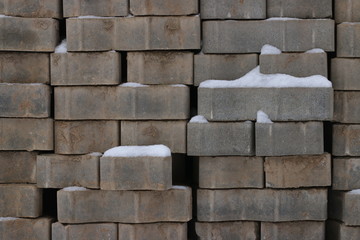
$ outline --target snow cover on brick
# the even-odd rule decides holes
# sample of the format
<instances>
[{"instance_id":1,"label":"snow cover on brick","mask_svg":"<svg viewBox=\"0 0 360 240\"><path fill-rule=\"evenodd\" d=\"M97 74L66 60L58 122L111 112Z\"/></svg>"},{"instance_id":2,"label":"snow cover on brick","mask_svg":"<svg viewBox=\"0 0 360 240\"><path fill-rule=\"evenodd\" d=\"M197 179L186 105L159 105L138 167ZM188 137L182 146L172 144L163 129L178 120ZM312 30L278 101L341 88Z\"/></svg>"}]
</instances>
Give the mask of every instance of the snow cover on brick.
<instances>
[{"instance_id":1,"label":"snow cover on brick","mask_svg":"<svg viewBox=\"0 0 360 240\"><path fill-rule=\"evenodd\" d=\"M89 189L82 187L75 186L71 186L69 187L64 188L61 190L66 191L70 191L68 192L75 191L86 191Z\"/></svg>"},{"instance_id":2,"label":"snow cover on brick","mask_svg":"<svg viewBox=\"0 0 360 240\"><path fill-rule=\"evenodd\" d=\"M115 147L106 151L103 156L104 157L167 157L171 156L171 152L170 150L167 146L163 145L152 145L148 146L123 146Z\"/></svg>"},{"instance_id":3,"label":"snow cover on brick","mask_svg":"<svg viewBox=\"0 0 360 240\"><path fill-rule=\"evenodd\" d=\"M309 50L304 53L324 53L326 52L322 49L318 48L314 48L314 49Z\"/></svg>"},{"instance_id":4,"label":"snow cover on brick","mask_svg":"<svg viewBox=\"0 0 360 240\"><path fill-rule=\"evenodd\" d=\"M67 42L65 38L55 49L55 53L66 53L67 51Z\"/></svg>"},{"instance_id":5,"label":"snow cover on brick","mask_svg":"<svg viewBox=\"0 0 360 240\"><path fill-rule=\"evenodd\" d=\"M301 78L295 77L285 74L264 74L260 73L260 67L258 66L244 76L238 79L229 81L225 80L208 80L201 83L199 87L202 88L332 88L332 83L328 79L322 76L318 75L307 77Z\"/></svg>"},{"instance_id":6,"label":"snow cover on brick","mask_svg":"<svg viewBox=\"0 0 360 240\"><path fill-rule=\"evenodd\" d=\"M120 85L122 87L149 87L149 85L140 84L140 83L127 82Z\"/></svg>"},{"instance_id":7,"label":"snow cover on brick","mask_svg":"<svg viewBox=\"0 0 360 240\"><path fill-rule=\"evenodd\" d=\"M198 115L193 117L192 117L190 121L190 123L208 123L208 121L204 116Z\"/></svg>"},{"instance_id":8,"label":"snow cover on brick","mask_svg":"<svg viewBox=\"0 0 360 240\"><path fill-rule=\"evenodd\" d=\"M257 123L273 123L270 119L266 113L260 110L257 113Z\"/></svg>"},{"instance_id":9,"label":"snow cover on brick","mask_svg":"<svg viewBox=\"0 0 360 240\"><path fill-rule=\"evenodd\" d=\"M271 45L267 44L266 44L262 47L261 51L261 55L266 55L281 54L282 52L281 50Z\"/></svg>"},{"instance_id":10,"label":"snow cover on brick","mask_svg":"<svg viewBox=\"0 0 360 240\"><path fill-rule=\"evenodd\" d=\"M360 189L356 189L351 191L350 190L349 194L360 195Z\"/></svg>"},{"instance_id":11,"label":"snow cover on brick","mask_svg":"<svg viewBox=\"0 0 360 240\"><path fill-rule=\"evenodd\" d=\"M21 218L9 217L0 217L0 222L3 221L11 221L16 220Z\"/></svg>"}]
</instances>

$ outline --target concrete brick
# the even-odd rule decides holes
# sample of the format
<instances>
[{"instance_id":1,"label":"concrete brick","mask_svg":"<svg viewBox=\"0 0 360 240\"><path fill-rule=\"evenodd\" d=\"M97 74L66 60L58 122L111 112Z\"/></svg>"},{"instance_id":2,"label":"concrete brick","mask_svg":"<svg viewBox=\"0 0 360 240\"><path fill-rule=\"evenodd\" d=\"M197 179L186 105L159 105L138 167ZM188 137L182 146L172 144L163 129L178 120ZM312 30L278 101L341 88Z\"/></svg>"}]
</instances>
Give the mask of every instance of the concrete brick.
<instances>
[{"instance_id":1,"label":"concrete brick","mask_svg":"<svg viewBox=\"0 0 360 240\"><path fill-rule=\"evenodd\" d=\"M347 22L360 22L360 2L356 0L335 0L334 3L335 17L336 23Z\"/></svg>"},{"instance_id":2,"label":"concrete brick","mask_svg":"<svg viewBox=\"0 0 360 240\"><path fill-rule=\"evenodd\" d=\"M332 154L335 156L360 156L360 151L359 147L360 141L360 125L345 125L335 124L333 125L332 142Z\"/></svg>"},{"instance_id":3,"label":"concrete brick","mask_svg":"<svg viewBox=\"0 0 360 240\"><path fill-rule=\"evenodd\" d=\"M112 17L108 18L97 17L93 18L72 18L66 19L67 50L70 52L75 51L106 51L113 50L114 46L115 18Z\"/></svg>"},{"instance_id":4,"label":"concrete brick","mask_svg":"<svg viewBox=\"0 0 360 240\"><path fill-rule=\"evenodd\" d=\"M55 121L55 154L85 154L93 152L103 152L113 147L120 145L119 128L119 121Z\"/></svg>"},{"instance_id":5,"label":"concrete brick","mask_svg":"<svg viewBox=\"0 0 360 240\"><path fill-rule=\"evenodd\" d=\"M275 156L298 155L303 155L320 154L324 153L323 122L278 122L274 123L255 123L255 136L256 156Z\"/></svg>"},{"instance_id":6,"label":"concrete brick","mask_svg":"<svg viewBox=\"0 0 360 240\"><path fill-rule=\"evenodd\" d=\"M265 171L266 187L273 188L297 188L304 187L327 186L331 186L331 155L326 153L321 155L294 156L278 157L266 157L264 162Z\"/></svg>"},{"instance_id":7,"label":"concrete brick","mask_svg":"<svg viewBox=\"0 0 360 240\"><path fill-rule=\"evenodd\" d=\"M152 224L119 224L119 229L118 240L165 240L172 239L183 240L187 240L187 223L154 223Z\"/></svg>"},{"instance_id":8,"label":"concrete brick","mask_svg":"<svg viewBox=\"0 0 360 240\"><path fill-rule=\"evenodd\" d=\"M42 188L62 188L72 186L79 186L89 188L99 188L99 183L100 175L99 173L100 165L99 161L101 154L75 155L66 155L47 154L43 155L39 155L37 158L37 187Z\"/></svg>"},{"instance_id":9,"label":"concrete brick","mask_svg":"<svg viewBox=\"0 0 360 240\"><path fill-rule=\"evenodd\" d=\"M0 183L36 183L36 160L37 152L18 152L6 151L5 153L3 150L0 154Z\"/></svg>"},{"instance_id":10,"label":"concrete brick","mask_svg":"<svg viewBox=\"0 0 360 240\"><path fill-rule=\"evenodd\" d=\"M358 107L360 103L360 92L356 91L335 91L334 94L334 121L344 123L360 123L360 110Z\"/></svg>"},{"instance_id":11,"label":"concrete brick","mask_svg":"<svg viewBox=\"0 0 360 240\"><path fill-rule=\"evenodd\" d=\"M64 17L90 16L102 16L106 17L115 16L128 16L128 0L104 0L100 1L94 0L63 0L63 13Z\"/></svg>"},{"instance_id":12,"label":"concrete brick","mask_svg":"<svg viewBox=\"0 0 360 240\"><path fill-rule=\"evenodd\" d=\"M246 0L242 1L232 0L200 0L201 12L201 18L204 19L266 19L266 0Z\"/></svg>"},{"instance_id":13,"label":"concrete brick","mask_svg":"<svg viewBox=\"0 0 360 240\"><path fill-rule=\"evenodd\" d=\"M360 74L360 59L352 58L333 58L331 61L331 79L333 86L334 90L360 90L360 80L359 82L358 77Z\"/></svg>"},{"instance_id":14,"label":"concrete brick","mask_svg":"<svg viewBox=\"0 0 360 240\"><path fill-rule=\"evenodd\" d=\"M211 79L232 80L239 78L243 76L254 68L258 65L258 54L227 54L223 55L209 54L198 54L194 56L194 85L199 86L201 82Z\"/></svg>"},{"instance_id":15,"label":"concrete brick","mask_svg":"<svg viewBox=\"0 0 360 240\"><path fill-rule=\"evenodd\" d=\"M147 156L145 157L101 157L100 162L100 185L102 190L167 190L171 188L172 184L172 157L157 157Z\"/></svg>"},{"instance_id":16,"label":"concrete brick","mask_svg":"<svg viewBox=\"0 0 360 240\"><path fill-rule=\"evenodd\" d=\"M41 83L48 84L50 81L49 54L45 53L14 53L0 52L0 82L9 83Z\"/></svg>"},{"instance_id":17,"label":"concrete brick","mask_svg":"<svg viewBox=\"0 0 360 240\"><path fill-rule=\"evenodd\" d=\"M317 121L332 120L333 116L333 92L332 88L206 88L200 87L198 90L198 114L203 116L210 121L229 121L256 120L257 111L262 110L274 121Z\"/></svg>"},{"instance_id":18,"label":"concrete brick","mask_svg":"<svg viewBox=\"0 0 360 240\"><path fill-rule=\"evenodd\" d=\"M285 190L257 189L242 189L220 190L207 190L199 189L197 192L197 219L200 221L212 222L245 220L250 221L268 221L272 222L295 221L311 220L316 221L323 221L327 219L327 189Z\"/></svg>"},{"instance_id":19,"label":"concrete brick","mask_svg":"<svg viewBox=\"0 0 360 240\"><path fill-rule=\"evenodd\" d=\"M360 170L360 158L333 158L333 166L332 189L335 190L349 190L360 189L360 180L358 176L359 176Z\"/></svg>"},{"instance_id":20,"label":"concrete brick","mask_svg":"<svg viewBox=\"0 0 360 240\"><path fill-rule=\"evenodd\" d=\"M334 20L310 20L312 19L300 20L291 20L251 21L205 21L202 23L203 35L203 49L204 53L247 53L260 52L263 45L268 44L272 45L283 51L300 52L315 48L320 48L326 51L335 51Z\"/></svg>"},{"instance_id":21,"label":"concrete brick","mask_svg":"<svg viewBox=\"0 0 360 240\"><path fill-rule=\"evenodd\" d=\"M185 0L181 1L173 0L130 0L130 12L134 15L168 15L166 16L173 15L190 15L199 13L198 4L198 0Z\"/></svg>"},{"instance_id":22,"label":"concrete brick","mask_svg":"<svg viewBox=\"0 0 360 240\"><path fill-rule=\"evenodd\" d=\"M51 85L118 85L121 81L121 60L120 53L114 52L93 52L91 53L55 53L51 54Z\"/></svg>"},{"instance_id":23,"label":"concrete brick","mask_svg":"<svg viewBox=\"0 0 360 240\"><path fill-rule=\"evenodd\" d=\"M42 190L37 188L36 185L28 184L0 184L0 199L2 199L0 202L0 216L5 217L18 217L35 218L41 216L42 212Z\"/></svg>"},{"instance_id":24,"label":"concrete brick","mask_svg":"<svg viewBox=\"0 0 360 240\"><path fill-rule=\"evenodd\" d=\"M59 40L59 24L57 20L48 18L48 19L25 18L13 17L4 17L0 19L0 34L2 37L0 43L0 51L23 51L50 52L54 51L57 44Z\"/></svg>"},{"instance_id":25,"label":"concrete brick","mask_svg":"<svg viewBox=\"0 0 360 240\"><path fill-rule=\"evenodd\" d=\"M181 17L145 17L123 18L118 18L116 24L115 49L123 51L148 50L172 50L195 49L200 49L200 37L201 33L200 28L200 16L183 16Z\"/></svg>"},{"instance_id":26,"label":"concrete brick","mask_svg":"<svg viewBox=\"0 0 360 240\"><path fill-rule=\"evenodd\" d=\"M360 220L359 216L360 212L360 197L359 190L356 190L347 192L335 191L331 191L329 197L329 218L338 220L343 221L345 225L350 226L360 226Z\"/></svg>"},{"instance_id":27,"label":"concrete brick","mask_svg":"<svg viewBox=\"0 0 360 240\"><path fill-rule=\"evenodd\" d=\"M186 222L190 220L192 216L192 208L191 189L187 187L180 187L165 191L106 191L102 190L74 191L66 191L62 190L57 192L57 196L58 216L59 222L66 223L116 222L127 223L173 222Z\"/></svg>"},{"instance_id":28,"label":"concrete brick","mask_svg":"<svg viewBox=\"0 0 360 240\"><path fill-rule=\"evenodd\" d=\"M37 150L50 151L54 149L53 138L53 119L26 119L4 118L0 118L0 150L23 150L32 151Z\"/></svg>"},{"instance_id":29,"label":"concrete brick","mask_svg":"<svg viewBox=\"0 0 360 240\"><path fill-rule=\"evenodd\" d=\"M306 19L313 18L332 18L332 0L320 0L316 1L308 0L267 0L267 18L274 17L283 17L302 18Z\"/></svg>"},{"instance_id":30,"label":"concrete brick","mask_svg":"<svg viewBox=\"0 0 360 240\"><path fill-rule=\"evenodd\" d=\"M237 188L264 188L264 159L260 157L199 157L199 187L202 188L212 189Z\"/></svg>"},{"instance_id":31,"label":"concrete brick","mask_svg":"<svg viewBox=\"0 0 360 240\"><path fill-rule=\"evenodd\" d=\"M260 63L260 72L266 74L282 73L298 77L306 77L314 75L321 75L327 78L328 74L327 53L284 53L282 54L267 54L265 55L261 54L259 59Z\"/></svg>"},{"instance_id":32,"label":"concrete brick","mask_svg":"<svg viewBox=\"0 0 360 240\"><path fill-rule=\"evenodd\" d=\"M51 89L48 85L40 84L9 84L5 83L0 85L0 117L12 117L35 118L45 118L50 116L51 106Z\"/></svg>"},{"instance_id":33,"label":"concrete brick","mask_svg":"<svg viewBox=\"0 0 360 240\"><path fill-rule=\"evenodd\" d=\"M4 240L9 240L13 239L20 240L51 240L51 224L53 220L51 218L44 217L40 218L34 219L10 218L4 219L0 222L0 238Z\"/></svg>"},{"instance_id":34,"label":"concrete brick","mask_svg":"<svg viewBox=\"0 0 360 240\"><path fill-rule=\"evenodd\" d=\"M302 222L285 222L279 223L261 222L261 240L270 240L274 239L289 240L325 240L325 222L304 221Z\"/></svg>"},{"instance_id":35,"label":"concrete brick","mask_svg":"<svg viewBox=\"0 0 360 240\"><path fill-rule=\"evenodd\" d=\"M186 153L186 147L187 137L186 133L187 121L121 121L121 145L148 145L163 144L170 148L172 153Z\"/></svg>"},{"instance_id":36,"label":"concrete brick","mask_svg":"<svg viewBox=\"0 0 360 240\"><path fill-rule=\"evenodd\" d=\"M60 222L52 223L52 240L84 240L82 239L91 240L105 239L108 240L117 240L117 224L113 223L107 223L87 224L83 224L71 225L61 224Z\"/></svg>"},{"instance_id":37,"label":"concrete brick","mask_svg":"<svg viewBox=\"0 0 360 240\"><path fill-rule=\"evenodd\" d=\"M44 1L40 0L0 0L0 14L11 16L25 17L34 18L62 18L62 2L59 0L48 0Z\"/></svg>"},{"instance_id":38,"label":"concrete brick","mask_svg":"<svg viewBox=\"0 0 360 240\"><path fill-rule=\"evenodd\" d=\"M254 124L250 122L242 122L222 123L218 122L204 123L194 123L190 122L187 127L187 145L188 147L187 154L191 156L225 156L233 155L244 156L254 155Z\"/></svg>"},{"instance_id":39,"label":"concrete brick","mask_svg":"<svg viewBox=\"0 0 360 240\"><path fill-rule=\"evenodd\" d=\"M140 87L129 85L122 85L114 87L59 87L55 88L55 119L64 120L86 120L90 119L103 120L113 119L130 120L179 120L189 118L190 113L190 88L183 86L146 86Z\"/></svg>"},{"instance_id":40,"label":"concrete brick","mask_svg":"<svg viewBox=\"0 0 360 240\"><path fill-rule=\"evenodd\" d=\"M342 23L338 25L337 26L337 57L360 57L360 45L357 40L360 38L360 23Z\"/></svg>"},{"instance_id":41,"label":"concrete brick","mask_svg":"<svg viewBox=\"0 0 360 240\"><path fill-rule=\"evenodd\" d=\"M217 240L255 240L259 239L259 223L255 222L220 222L216 223L216 222L211 223L201 222L196 222L196 233L200 240L212 239Z\"/></svg>"},{"instance_id":42,"label":"concrete brick","mask_svg":"<svg viewBox=\"0 0 360 240\"><path fill-rule=\"evenodd\" d=\"M347 226L344 224L340 222L332 220L328 220L326 224L326 227L327 239L332 240L356 240L360 238L360 227L352 226Z\"/></svg>"},{"instance_id":43,"label":"concrete brick","mask_svg":"<svg viewBox=\"0 0 360 240\"><path fill-rule=\"evenodd\" d=\"M182 84L193 85L193 53L189 52L129 52L127 55L127 82L134 82L144 84Z\"/></svg>"}]
</instances>

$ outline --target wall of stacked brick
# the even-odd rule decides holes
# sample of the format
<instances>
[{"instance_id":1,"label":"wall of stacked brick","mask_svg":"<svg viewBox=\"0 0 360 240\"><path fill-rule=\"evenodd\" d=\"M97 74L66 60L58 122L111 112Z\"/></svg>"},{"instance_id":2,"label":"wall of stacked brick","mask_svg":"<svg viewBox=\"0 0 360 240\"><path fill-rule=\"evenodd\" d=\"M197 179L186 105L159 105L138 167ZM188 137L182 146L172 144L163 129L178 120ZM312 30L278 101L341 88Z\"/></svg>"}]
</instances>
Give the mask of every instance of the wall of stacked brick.
<instances>
[{"instance_id":1,"label":"wall of stacked brick","mask_svg":"<svg viewBox=\"0 0 360 240\"><path fill-rule=\"evenodd\" d=\"M352 0L81 0L0 0L0 116L0 240L163 240L167 239L240 240L341 240L360 239L360 1Z\"/></svg>"}]
</instances>

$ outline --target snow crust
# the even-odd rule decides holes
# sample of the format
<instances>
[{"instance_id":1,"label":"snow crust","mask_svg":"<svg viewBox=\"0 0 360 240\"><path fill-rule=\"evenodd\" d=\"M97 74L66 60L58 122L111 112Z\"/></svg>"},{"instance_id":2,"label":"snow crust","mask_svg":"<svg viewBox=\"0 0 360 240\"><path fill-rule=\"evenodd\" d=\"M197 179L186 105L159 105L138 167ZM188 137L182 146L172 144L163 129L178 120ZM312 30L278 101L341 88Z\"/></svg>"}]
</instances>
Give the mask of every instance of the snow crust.
<instances>
[{"instance_id":1,"label":"snow crust","mask_svg":"<svg viewBox=\"0 0 360 240\"><path fill-rule=\"evenodd\" d=\"M356 189L351 191L350 190L349 194L360 195L360 189Z\"/></svg>"},{"instance_id":2,"label":"snow crust","mask_svg":"<svg viewBox=\"0 0 360 240\"><path fill-rule=\"evenodd\" d=\"M12 18L14 16L11 16L0 14L0 18Z\"/></svg>"},{"instance_id":3,"label":"snow crust","mask_svg":"<svg viewBox=\"0 0 360 240\"><path fill-rule=\"evenodd\" d=\"M176 87L188 87L186 85L182 84L173 84L169 86Z\"/></svg>"},{"instance_id":4,"label":"snow crust","mask_svg":"<svg viewBox=\"0 0 360 240\"><path fill-rule=\"evenodd\" d=\"M98 157L101 157L102 155L102 153L98 152L93 152L87 155Z\"/></svg>"},{"instance_id":5,"label":"snow crust","mask_svg":"<svg viewBox=\"0 0 360 240\"><path fill-rule=\"evenodd\" d=\"M273 18L269 18L264 21L281 21L296 20L301 20L300 18L296 18L282 17L271 17Z\"/></svg>"},{"instance_id":6,"label":"snow crust","mask_svg":"<svg viewBox=\"0 0 360 240\"><path fill-rule=\"evenodd\" d=\"M208 121L205 117L201 115L197 115L197 116L192 117L190 121L190 123L208 123Z\"/></svg>"},{"instance_id":7,"label":"snow crust","mask_svg":"<svg viewBox=\"0 0 360 240\"><path fill-rule=\"evenodd\" d=\"M270 119L266 113L260 110L257 113L257 123L273 123Z\"/></svg>"},{"instance_id":8,"label":"snow crust","mask_svg":"<svg viewBox=\"0 0 360 240\"><path fill-rule=\"evenodd\" d=\"M271 45L267 44L266 44L262 47L261 51L261 55L279 54L283 53L282 52L281 50Z\"/></svg>"},{"instance_id":9,"label":"snow crust","mask_svg":"<svg viewBox=\"0 0 360 240\"><path fill-rule=\"evenodd\" d=\"M67 51L67 42L65 38L55 49L55 53L66 53Z\"/></svg>"},{"instance_id":10,"label":"snow crust","mask_svg":"<svg viewBox=\"0 0 360 240\"><path fill-rule=\"evenodd\" d=\"M21 218L9 217L0 217L0 221L11 221L16 220Z\"/></svg>"},{"instance_id":11,"label":"snow crust","mask_svg":"<svg viewBox=\"0 0 360 240\"><path fill-rule=\"evenodd\" d=\"M171 156L171 152L169 148L167 146L163 145L150 145L148 146L123 146L115 147L106 151L103 156L104 157L147 157L145 156L154 157L167 157Z\"/></svg>"},{"instance_id":12,"label":"snow crust","mask_svg":"<svg viewBox=\"0 0 360 240\"><path fill-rule=\"evenodd\" d=\"M188 188L185 186L178 186L174 185L176 186L172 186L172 189L185 190Z\"/></svg>"},{"instance_id":13,"label":"snow crust","mask_svg":"<svg viewBox=\"0 0 360 240\"><path fill-rule=\"evenodd\" d=\"M149 85L144 85L139 83L127 82L128 83L124 83L119 86L126 87L149 87Z\"/></svg>"},{"instance_id":14,"label":"snow crust","mask_svg":"<svg viewBox=\"0 0 360 240\"><path fill-rule=\"evenodd\" d=\"M77 191L87 191L88 189L83 187L73 186L69 187L68 187L61 189L64 191L70 191L68 192Z\"/></svg>"},{"instance_id":15,"label":"snow crust","mask_svg":"<svg viewBox=\"0 0 360 240\"><path fill-rule=\"evenodd\" d=\"M332 88L332 83L328 79L323 76L317 75L301 78L296 77L285 74L264 74L260 73L260 69L258 65L257 67L252 70L244 76L238 79L230 81L226 80L208 80L201 83L199 87L202 88Z\"/></svg>"},{"instance_id":16,"label":"snow crust","mask_svg":"<svg viewBox=\"0 0 360 240\"><path fill-rule=\"evenodd\" d=\"M322 49L318 48L314 48L314 49L309 50L304 53L324 53L326 52Z\"/></svg>"}]
</instances>

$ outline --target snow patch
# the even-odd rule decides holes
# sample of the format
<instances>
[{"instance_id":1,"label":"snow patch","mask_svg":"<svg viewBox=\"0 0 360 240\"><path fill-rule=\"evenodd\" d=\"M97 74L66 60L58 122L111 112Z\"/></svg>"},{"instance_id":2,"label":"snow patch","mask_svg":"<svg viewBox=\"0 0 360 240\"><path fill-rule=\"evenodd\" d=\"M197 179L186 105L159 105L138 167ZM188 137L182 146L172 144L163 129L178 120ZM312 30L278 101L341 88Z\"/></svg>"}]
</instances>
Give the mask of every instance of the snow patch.
<instances>
[{"instance_id":1,"label":"snow patch","mask_svg":"<svg viewBox=\"0 0 360 240\"><path fill-rule=\"evenodd\" d=\"M102 153L98 152L93 152L87 155L98 157L101 157L102 155Z\"/></svg>"},{"instance_id":2,"label":"snow patch","mask_svg":"<svg viewBox=\"0 0 360 240\"><path fill-rule=\"evenodd\" d=\"M201 83L199 87L202 88L332 88L332 83L328 79L323 76L317 75L301 78L296 77L285 74L264 74L260 73L260 69L258 65L257 67L252 70L244 76L238 79L230 81L226 80L208 80Z\"/></svg>"},{"instance_id":3,"label":"snow patch","mask_svg":"<svg viewBox=\"0 0 360 240\"><path fill-rule=\"evenodd\" d=\"M360 189L355 189L357 190L353 190L347 193L350 193L348 194L360 195Z\"/></svg>"},{"instance_id":4,"label":"snow patch","mask_svg":"<svg viewBox=\"0 0 360 240\"><path fill-rule=\"evenodd\" d=\"M188 87L186 85L182 84L173 84L169 86L176 87Z\"/></svg>"},{"instance_id":5,"label":"snow patch","mask_svg":"<svg viewBox=\"0 0 360 240\"><path fill-rule=\"evenodd\" d=\"M55 49L55 53L67 53L67 42L65 38Z\"/></svg>"},{"instance_id":6,"label":"snow patch","mask_svg":"<svg viewBox=\"0 0 360 240\"><path fill-rule=\"evenodd\" d=\"M68 192L77 191L87 191L88 189L83 187L73 186L69 187L68 187L61 189L64 191L70 191Z\"/></svg>"},{"instance_id":7,"label":"snow patch","mask_svg":"<svg viewBox=\"0 0 360 240\"><path fill-rule=\"evenodd\" d=\"M4 15L0 14L0 18L12 18L13 16Z\"/></svg>"},{"instance_id":8,"label":"snow patch","mask_svg":"<svg viewBox=\"0 0 360 240\"><path fill-rule=\"evenodd\" d=\"M324 53L326 52L322 49L318 48L314 48L314 49L309 50L304 53Z\"/></svg>"},{"instance_id":9,"label":"snow patch","mask_svg":"<svg viewBox=\"0 0 360 240\"><path fill-rule=\"evenodd\" d=\"M208 121L205 117L201 115L197 115L197 116L192 117L190 121L190 123L208 123Z\"/></svg>"},{"instance_id":10,"label":"snow patch","mask_svg":"<svg viewBox=\"0 0 360 240\"><path fill-rule=\"evenodd\" d=\"M9 217L0 217L0 221L13 221L21 218Z\"/></svg>"},{"instance_id":11,"label":"snow patch","mask_svg":"<svg viewBox=\"0 0 360 240\"><path fill-rule=\"evenodd\" d=\"M283 53L282 52L281 50L271 45L267 44L266 44L262 47L261 51L261 55L279 54Z\"/></svg>"},{"instance_id":12,"label":"snow patch","mask_svg":"<svg viewBox=\"0 0 360 240\"><path fill-rule=\"evenodd\" d=\"M270 119L266 113L260 110L257 113L257 123L273 123Z\"/></svg>"},{"instance_id":13,"label":"snow patch","mask_svg":"<svg viewBox=\"0 0 360 240\"><path fill-rule=\"evenodd\" d=\"M101 16L87 15L88 16L83 16L73 17L71 18L86 19L116 19L113 17L105 17Z\"/></svg>"},{"instance_id":14,"label":"snow patch","mask_svg":"<svg viewBox=\"0 0 360 240\"><path fill-rule=\"evenodd\" d=\"M139 83L127 82L128 83L124 83L119 86L123 87L149 87L149 85L144 85Z\"/></svg>"},{"instance_id":15,"label":"snow patch","mask_svg":"<svg viewBox=\"0 0 360 240\"><path fill-rule=\"evenodd\" d=\"M103 156L104 157L147 157L145 156L154 157L167 157L171 156L171 152L169 148L167 146L163 145L151 145L149 146L123 146L115 147L106 151Z\"/></svg>"},{"instance_id":16,"label":"snow patch","mask_svg":"<svg viewBox=\"0 0 360 240\"><path fill-rule=\"evenodd\" d=\"M300 18L296 18L282 17L272 17L274 18L269 18L264 21L281 21L296 20L301 20Z\"/></svg>"},{"instance_id":17,"label":"snow patch","mask_svg":"<svg viewBox=\"0 0 360 240\"><path fill-rule=\"evenodd\" d=\"M172 189L182 190L186 190L188 188L185 186L178 186L174 185L176 186L172 186Z\"/></svg>"}]
</instances>

